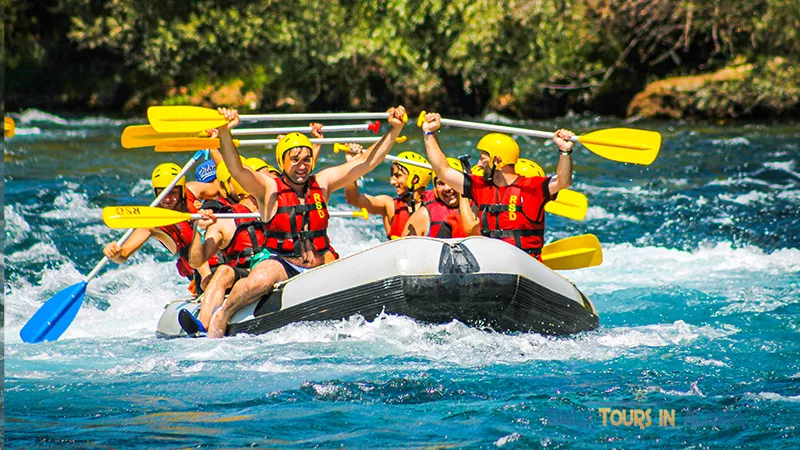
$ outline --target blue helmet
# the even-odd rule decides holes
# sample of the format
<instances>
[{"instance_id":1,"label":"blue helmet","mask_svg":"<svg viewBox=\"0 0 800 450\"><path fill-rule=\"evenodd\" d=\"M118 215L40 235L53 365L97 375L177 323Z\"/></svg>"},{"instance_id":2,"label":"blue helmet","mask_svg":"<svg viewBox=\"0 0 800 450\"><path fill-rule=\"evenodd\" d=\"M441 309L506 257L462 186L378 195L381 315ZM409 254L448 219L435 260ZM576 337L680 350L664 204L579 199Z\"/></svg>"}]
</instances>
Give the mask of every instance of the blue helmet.
<instances>
[{"instance_id":1,"label":"blue helmet","mask_svg":"<svg viewBox=\"0 0 800 450\"><path fill-rule=\"evenodd\" d=\"M208 160L198 166L196 170L196 180L200 182L207 183L214 181L216 178L216 166L213 160Z\"/></svg>"}]
</instances>

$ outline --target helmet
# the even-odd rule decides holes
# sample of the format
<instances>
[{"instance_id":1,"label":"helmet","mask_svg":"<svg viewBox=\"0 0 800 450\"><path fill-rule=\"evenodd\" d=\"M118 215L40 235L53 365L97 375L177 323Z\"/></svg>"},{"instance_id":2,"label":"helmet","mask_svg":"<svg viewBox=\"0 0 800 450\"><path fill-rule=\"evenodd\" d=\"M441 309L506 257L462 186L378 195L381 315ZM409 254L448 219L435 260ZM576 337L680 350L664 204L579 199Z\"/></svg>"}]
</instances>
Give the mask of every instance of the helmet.
<instances>
[{"instance_id":1,"label":"helmet","mask_svg":"<svg viewBox=\"0 0 800 450\"><path fill-rule=\"evenodd\" d=\"M519 158L515 166L515 170L516 174L525 177L545 177L545 172L538 164L531 160L523 158Z\"/></svg>"},{"instance_id":2,"label":"helmet","mask_svg":"<svg viewBox=\"0 0 800 450\"><path fill-rule=\"evenodd\" d=\"M203 183L210 183L216 179L216 166L213 160L208 160L198 166L196 170L196 180Z\"/></svg>"},{"instance_id":3,"label":"helmet","mask_svg":"<svg viewBox=\"0 0 800 450\"><path fill-rule=\"evenodd\" d=\"M244 161L244 165L251 168L254 172L264 168L270 168L272 167L263 160L263 159L255 157L250 157L252 158L248 158Z\"/></svg>"},{"instance_id":4,"label":"helmet","mask_svg":"<svg viewBox=\"0 0 800 450\"><path fill-rule=\"evenodd\" d=\"M415 165L407 164L399 161L395 161L393 163L401 166L406 169L409 173L406 183L408 187L412 190L420 188L426 188L430 181L432 176L432 171ZM429 164L428 160L420 154L410 151L406 151L397 155L398 158L421 163ZM419 179L416 185L412 184L415 174Z\"/></svg>"},{"instance_id":5,"label":"helmet","mask_svg":"<svg viewBox=\"0 0 800 450\"><path fill-rule=\"evenodd\" d=\"M181 167L174 163L164 163L159 165L153 170L151 178L153 189L164 189L172 183L181 172ZM186 179L184 175L176 182L175 186L180 186L185 187L186 183Z\"/></svg>"},{"instance_id":6,"label":"helmet","mask_svg":"<svg viewBox=\"0 0 800 450\"><path fill-rule=\"evenodd\" d=\"M484 170L481 166L475 165L476 166L472 166L471 171L472 174L482 177L484 174Z\"/></svg>"},{"instance_id":7,"label":"helmet","mask_svg":"<svg viewBox=\"0 0 800 450\"><path fill-rule=\"evenodd\" d=\"M507 165L515 164L518 160L520 151L519 146L514 139L507 135L498 133L491 133L484 136L477 145L477 149L489 153L489 162L490 168L494 163L494 157L501 157L501 161L495 168L499 169Z\"/></svg>"},{"instance_id":8,"label":"helmet","mask_svg":"<svg viewBox=\"0 0 800 450\"><path fill-rule=\"evenodd\" d=\"M462 163L459 159L450 157L448 157L447 159L446 157L449 166L454 169L458 170L460 172L464 172L464 167ZM435 179L439 177L434 176L434 180Z\"/></svg>"},{"instance_id":9,"label":"helmet","mask_svg":"<svg viewBox=\"0 0 800 450\"><path fill-rule=\"evenodd\" d=\"M290 132L280 140L276 146L276 158L279 168L283 171L283 159L286 152L292 149L300 147L308 147L312 152L312 163L311 170L313 170L313 147L310 139L306 136L298 132Z\"/></svg>"},{"instance_id":10,"label":"helmet","mask_svg":"<svg viewBox=\"0 0 800 450\"><path fill-rule=\"evenodd\" d=\"M223 193L229 196L234 196L241 193L246 194L241 188L233 178L224 161L221 161L216 169L217 180ZM244 166L245 164L246 160L240 156L240 160Z\"/></svg>"}]
</instances>

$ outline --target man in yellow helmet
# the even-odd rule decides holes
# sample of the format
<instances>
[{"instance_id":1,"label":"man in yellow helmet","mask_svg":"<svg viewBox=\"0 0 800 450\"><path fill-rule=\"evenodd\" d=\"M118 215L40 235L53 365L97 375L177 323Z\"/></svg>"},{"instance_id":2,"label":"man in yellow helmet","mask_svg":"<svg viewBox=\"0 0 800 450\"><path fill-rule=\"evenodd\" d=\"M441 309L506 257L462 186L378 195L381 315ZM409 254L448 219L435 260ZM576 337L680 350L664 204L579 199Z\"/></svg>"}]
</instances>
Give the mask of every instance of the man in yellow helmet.
<instances>
[{"instance_id":1,"label":"man in yellow helmet","mask_svg":"<svg viewBox=\"0 0 800 450\"><path fill-rule=\"evenodd\" d=\"M208 331L208 337L223 337L230 319L235 311L255 301L271 290L274 284L322 264L330 242L327 236L328 217L327 202L331 193L354 182L379 165L391 149L403 127L406 114L402 106L387 110L387 118L392 127L390 131L374 144L367 158L352 161L326 169L312 176L313 165L312 144L307 137L299 133L290 133L280 139L276 147L276 161L283 174L276 180L260 173L253 173L242 166L230 132L240 123L237 110L220 108L219 111L229 123L219 128L222 155L234 179L256 198L262 221L266 225L266 248L273 254L253 267L249 276L235 284L224 304L213 314Z\"/></svg>"},{"instance_id":2,"label":"man in yellow helmet","mask_svg":"<svg viewBox=\"0 0 800 450\"><path fill-rule=\"evenodd\" d=\"M422 196L430 181L432 172L428 169L400 161L392 162L390 170L390 183L395 189L397 196L393 198L387 195L372 196L360 193L356 183L352 183L345 188L345 197L348 204L360 208L366 208L369 214L382 215L386 232L389 239L395 239L400 237L410 216L422 205ZM423 156L411 151L400 152L396 157L413 162L428 164L428 162ZM350 144L351 151L346 155L348 161L367 157L359 144Z\"/></svg>"},{"instance_id":3,"label":"man in yellow helmet","mask_svg":"<svg viewBox=\"0 0 800 450\"><path fill-rule=\"evenodd\" d=\"M572 176L572 132L562 129L556 132L553 139L560 153L557 174L552 177L537 176L531 177L522 177L516 173L515 166L519 158L519 145L509 136L497 133L488 134L479 141L477 147L481 152L481 160L479 164L485 171L483 176L473 174L467 175L450 167L437 139L436 133L442 125L439 114L431 113L426 115L422 128L428 156L436 174L461 194L474 200L480 211L481 235L499 239L514 245L541 261L545 221L544 206L559 190L570 187Z\"/></svg>"},{"instance_id":4,"label":"man in yellow helmet","mask_svg":"<svg viewBox=\"0 0 800 450\"><path fill-rule=\"evenodd\" d=\"M195 272L188 261L188 248L191 243L193 230L191 222L185 221L171 225L160 227L136 229L125 243L121 246L115 241L106 245L103 251L104 255L117 264L122 264L146 242L151 237L155 238L171 252L179 255L177 266L179 274L192 280L189 291L196 292L195 287L200 279L210 274L210 269L207 263L196 268L200 278L195 277ZM165 163L156 167L153 172L151 178L154 193L157 197L162 190L169 186L181 172L181 167L173 163ZM159 206L166 209L183 212L188 211L185 195L186 177L182 176L168 194L161 201Z\"/></svg>"}]
</instances>

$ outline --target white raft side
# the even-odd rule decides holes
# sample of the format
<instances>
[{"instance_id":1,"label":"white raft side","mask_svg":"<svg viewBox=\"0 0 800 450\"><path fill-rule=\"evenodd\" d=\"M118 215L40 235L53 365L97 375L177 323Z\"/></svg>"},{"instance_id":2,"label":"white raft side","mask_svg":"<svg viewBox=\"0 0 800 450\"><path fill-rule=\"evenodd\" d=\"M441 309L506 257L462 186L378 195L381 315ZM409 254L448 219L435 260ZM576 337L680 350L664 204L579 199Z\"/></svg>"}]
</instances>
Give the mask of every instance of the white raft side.
<instances>
[{"instance_id":1,"label":"white raft side","mask_svg":"<svg viewBox=\"0 0 800 450\"><path fill-rule=\"evenodd\" d=\"M480 265L480 273L491 273L520 275L550 290L561 294L583 305L581 294L569 280L513 245L500 240L483 237L470 237L462 239L464 246L468 248Z\"/></svg>"},{"instance_id":2,"label":"white raft side","mask_svg":"<svg viewBox=\"0 0 800 450\"><path fill-rule=\"evenodd\" d=\"M309 300L364 284L389 278L399 275L438 275L439 259L443 240L430 238L407 237L382 243L303 273L291 279L274 285L283 288L281 310L301 304ZM235 312L229 323L237 323L253 319L257 301Z\"/></svg>"},{"instance_id":3,"label":"white raft side","mask_svg":"<svg viewBox=\"0 0 800 450\"><path fill-rule=\"evenodd\" d=\"M391 278L400 275L438 275L439 260L443 244L441 240L429 238L405 238L387 242L341 259L322 267L303 273L284 285L282 300L283 309L301 304L309 300L362 285Z\"/></svg>"}]
</instances>

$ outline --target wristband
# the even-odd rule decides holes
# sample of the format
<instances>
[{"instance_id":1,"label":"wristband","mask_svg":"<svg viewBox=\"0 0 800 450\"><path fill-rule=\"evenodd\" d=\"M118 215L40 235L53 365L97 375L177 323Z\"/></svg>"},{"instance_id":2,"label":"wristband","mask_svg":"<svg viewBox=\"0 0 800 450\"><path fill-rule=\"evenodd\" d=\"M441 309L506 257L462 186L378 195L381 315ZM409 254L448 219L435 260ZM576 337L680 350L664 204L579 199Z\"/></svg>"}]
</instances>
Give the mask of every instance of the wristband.
<instances>
[{"instance_id":1,"label":"wristband","mask_svg":"<svg viewBox=\"0 0 800 450\"><path fill-rule=\"evenodd\" d=\"M567 151L563 151L559 150L559 153L563 156L570 156L572 152L572 149L571 149Z\"/></svg>"},{"instance_id":2,"label":"wristband","mask_svg":"<svg viewBox=\"0 0 800 450\"><path fill-rule=\"evenodd\" d=\"M427 136L430 135L434 135L438 134L434 131L423 131L423 135Z\"/></svg>"}]
</instances>

